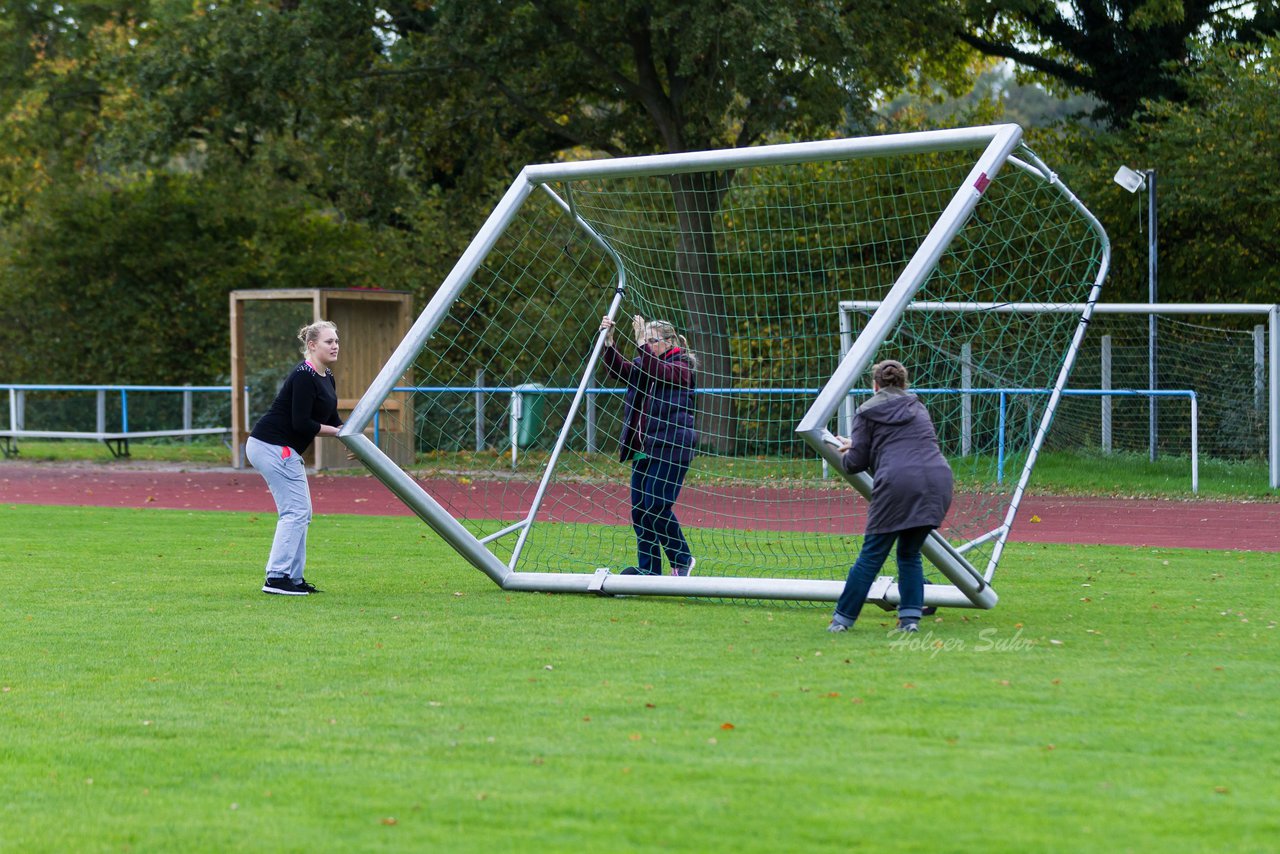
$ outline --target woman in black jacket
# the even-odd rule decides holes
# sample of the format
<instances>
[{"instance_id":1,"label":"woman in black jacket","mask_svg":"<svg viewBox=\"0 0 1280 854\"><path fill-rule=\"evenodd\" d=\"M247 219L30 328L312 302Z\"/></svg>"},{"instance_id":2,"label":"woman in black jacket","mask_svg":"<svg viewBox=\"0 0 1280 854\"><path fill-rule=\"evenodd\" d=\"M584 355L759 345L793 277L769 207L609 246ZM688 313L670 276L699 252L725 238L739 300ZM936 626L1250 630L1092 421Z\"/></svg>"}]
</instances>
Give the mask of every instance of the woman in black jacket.
<instances>
[{"instance_id":1,"label":"woman in black jacket","mask_svg":"<svg viewBox=\"0 0 1280 854\"><path fill-rule=\"evenodd\" d=\"M694 425L696 357L688 350L687 343L669 322L648 321L636 314L631 322L638 355L629 361L613 343L614 320L604 317L600 328L607 331L603 359L606 370L626 385L620 448L620 461L632 463L631 490L631 517L637 540L637 566L624 568L623 574L661 575L664 552L674 576L688 576L696 563L673 509L694 454L697 436Z\"/></svg>"},{"instance_id":2,"label":"woman in black jacket","mask_svg":"<svg viewBox=\"0 0 1280 854\"><path fill-rule=\"evenodd\" d=\"M336 436L343 423L338 414L338 401L334 376L330 368L338 360L339 340L336 327L328 321L319 321L302 328L298 334L304 359L290 372L268 410L255 425L246 444L246 454L251 464L265 479L277 506L278 518L262 591L269 594L286 595L305 595L319 591L304 578L307 532L312 516L312 505L303 457L316 436Z\"/></svg>"},{"instance_id":3,"label":"woman in black jacket","mask_svg":"<svg viewBox=\"0 0 1280 854\"><path fill-rule=\"evenodd\" d=\"M907 371L899 361L887 360L873 366L873 396L855 413L850 438L838 437L844 469L851 474L869 470L875 475L863 545L836 606L828 631L843 632L855 623L869 591L896 540L897 546L898 584L900 597L898 630L915 632L922 614L924 581L920 551L931 530L940 526L952 502L953 474L941 450L929 413L917 397L907 392Z\"/></svg>"}]
</instances>

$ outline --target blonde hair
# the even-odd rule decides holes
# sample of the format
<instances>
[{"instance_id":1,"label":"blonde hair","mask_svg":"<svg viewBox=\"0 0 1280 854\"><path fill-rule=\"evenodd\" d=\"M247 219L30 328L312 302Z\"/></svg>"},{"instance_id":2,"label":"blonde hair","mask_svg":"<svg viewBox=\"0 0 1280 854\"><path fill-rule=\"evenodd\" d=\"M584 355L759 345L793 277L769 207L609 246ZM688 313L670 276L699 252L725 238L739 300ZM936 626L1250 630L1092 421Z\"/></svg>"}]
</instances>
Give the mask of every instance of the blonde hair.
<instances>
[{"instance_id":1,"label":"blonde hair","mask_svg":"<svg viewBox=\"0 0 1280 854\"><path fill-rule=\"evenodd\" d=\"M334 332L338 331L336 325L331 322L324 320L320 320L308 325L301 327L296 336L302 343L301 353L305 358L308 354L307 344L318 340L323 330L331 328Z\"/></svg>"},{"instance_id":2,"label":"blonde hair","mask_svg":"<svg viewBox=\"0 0 1280 854\"><path fill-rule=\"evenodd\" d=\"M895 360L885 360L873 366L873 380L880 388L893 387L906 390L908 382L908 372L903 364Z\"/></svg>"},{"instance_id":3,"label":"blonde hair","mask_svg":"<svg viewBox=\"0 0 1280 854\"><path fill-rule=\"evenodd\" d=\"M661 338L665 340L675 340L692 368L696 369L698 364L697 356L689 348L686 338L678 333L674 325L668 321L658 320L650 320L647 325L651 329Z\"/></svg>"}]
</instances>

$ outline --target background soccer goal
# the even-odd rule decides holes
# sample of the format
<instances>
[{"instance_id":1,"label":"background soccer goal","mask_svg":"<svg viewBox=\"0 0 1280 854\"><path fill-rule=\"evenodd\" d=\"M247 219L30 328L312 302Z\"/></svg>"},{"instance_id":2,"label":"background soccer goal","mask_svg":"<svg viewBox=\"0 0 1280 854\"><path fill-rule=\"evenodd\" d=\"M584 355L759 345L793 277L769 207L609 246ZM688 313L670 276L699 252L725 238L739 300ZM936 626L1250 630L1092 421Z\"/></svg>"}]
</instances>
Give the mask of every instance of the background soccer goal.
<instances>
[{"instance_id":1,"label":"background soccer goal","mask_svg":"<svg viewBox=\"0 0 1280 854\"><path fill-rule=\"evenodd\" d=\"M996 602L989 583L1108 265L1108 242L1098 222L1021 141L1016 124L982 128L525 167L348 420L341 438L369 468L465 558L506 589L833 601L861 542L869 478L841 476L833 446L824 442L869 390L868 368L879 358L900 358L931 411L960 486L952 513L925 550L937 572L927 603L988 607ZM695 578L619 576L636 555L628 502L628 466L617 459L621 391L600 368L600 317L671 320L697 353L700 448L676 509L698 561ZM1039 389L1018 411L1036 424L1023 470L1000 477L990 399L963 405L956 392L966 371L985 384ZM418 463L406 470L394 465L364 436L382 399L394 391L411 393L417 425ZM1080 314L1014 315L996 312L906 313L910 301L1086 303ZM842 300L875 300L880 307L842 329ZM897 589L886 577L871 592L877 602L896 603ZM971 418L980 438L962 447L960 424Z\"/></svg>"}]
</instances>

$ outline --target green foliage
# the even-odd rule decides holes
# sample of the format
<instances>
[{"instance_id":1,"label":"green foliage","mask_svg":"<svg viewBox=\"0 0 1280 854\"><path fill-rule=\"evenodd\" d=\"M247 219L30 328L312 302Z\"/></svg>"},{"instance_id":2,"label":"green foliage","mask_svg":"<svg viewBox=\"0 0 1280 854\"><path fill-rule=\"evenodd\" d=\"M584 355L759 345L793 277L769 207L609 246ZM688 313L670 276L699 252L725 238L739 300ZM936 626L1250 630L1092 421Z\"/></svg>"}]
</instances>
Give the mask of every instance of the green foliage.
<instances>
[{"instance_id":1,"label":"green foliage","mask_svg":"<svg viewBox=\"0 0 1280 854\"><path fill-rule=\"evenodd\" d=\"M21 213L32 197L55 182L98 166L93 147L101 126L103 101L111 93L109 58L127 44L130 18L145 13L150 3L125 0L106 2L52 2L48 0L29 0L25 2L0 2L0 223Z\"/></svg>"},{"instance_id":2,"label":"green foliage","mask_svg":"<svg viewBox=\"0 0 1280 854\"><path fill-rule=\"evenodd\" d=\"M1211 0L965 0L968 27L958 34L964 42L989 55L1012 59L1038 79L1070 92L1086 92L1103 102L1095 114L1118 128L1139 112L1146 100L1182 101L1187 95L1187 81L1199 66L1203 44L1249 44L1280 25L1280 5L1274 0L1245 4L1226 3Z\"/></svg>"},{"instance_id":3,"label":"green foliage","mask_svg":"<svg viewBox=\"0 0 1280 854\"><path fill-rule=\"evenodd\" d=\"M1162 274L1176 282L1179 299L1196 302L1230 299L1253 302L1274 302L1280 289L1280 148L1280 37L1271 37L1255 48L1233 45L1217 47L1206 58L1202 72L1189 80L1186 102L1148 102L1146 120L1135 127L1135 144L1142 149L1147 162L1161 165L1158 179Z\"/></svg>"},{"instance_id":4,"label":"green foliage","mask_svg":"<svg viewBox=\"0 0 1280 854\"><path fill-rule=\"evenodd\" d=\"M955 38L957 7L937 0L890 4L772 3L765 0L580 3L567 0L495 0L190 3L185 0L0 1L0 310L21 339L4 360L4 378L71 379L64 367L110 356L107 380L121 380L114 366L135 361L109 339L124 330L143 351L159 342L166 355L128 367L129 378L192 381L212 380L224 371L225 291L238 287L371 284L412 289L423 303L450 268L509 178L526 162L566 157L704 148L883 127L867 105L904 87L938 79L950 91L969 78L973 58ZM1274 48L1237 65L1209 45L1253 44L1280 19L1274 0L1233 11L1216 3L1109 1L972 3L967 6L979 35L1066 87L1094 92L1127 116L1136 98L1150 98L1142 133L1103 137L1067 124L1031 141L1103 219L1116 243L1112 296L1145 293L1145 235L1135 230L1136 202L1108 184L1120 160L1161 170L1162 294L1176 298L1270 299L1275 254L1274 101ZM993 97L954 115L899 112L890 124L986 122L1000 118ZM685 199L688 231L714 221L722 175ZM210 343L192 349L173 328L188 323L203 329ZM144 313L177 305L177 322L153 330ZM706 329L711 349L728 358L728 330ZM1001 91L1005 116L1024 117L1010 92ZM694 308L717 295L688 288ZM1220 100L1231 111L1229 122L1210 112ZM69 321L87 311L110 323ZM1178 76L1161 62L1180 59Z\"/></svg>"},{"instance_id":5,"label":"green foliage","mask_svg":"<svg viewBox=\"0 0 1280 854\"><path fill-rule=\"evenodd\" d=\"M439 17L430 26L406 35L405 52L449 69L459 90L480 103L503 102L506 126L547 152L579 147L618 154L748 145L770 132L822 133L849 113L864 117L869 96L883 88L901 84L929 51L935 67L955 69L954 52L945 35L946 5L927 0L873 7L857 4L779 4L765 0L593 3L541 0L501 3L491 1L438 3Z\"/></svg>"},{"instance_id":6,"label":"green foliage","mask_svg":"<svg viewBox=\"0 0 1280 854\"><path fill-rule=\"evenodd\" d=\"M1112 270L1105 288L1105 299L1112 302L1146 302L1148 290L1148 244L1146 191L1130 195L1111 181L1118 165L1157 170L1158 260L1159 299L1170 302L1276 302L1277 262L1280 258L1280 160L1277 156L1280 122L1274 107L1280 97L1280 41L1269 37L1255 49L1225 44L1206 53L1200 72L1188 78L1188 96L1183 102L1147 101L1143 116L1123 130L1103 134L1072 126L1029 132L1030 144L1049 162L1060 166L1065 181L1102 221L1113 242Z\"/></svg>"},{"instance_id":7,"label":"green foliage","mask_svg":"<svg viewBox=\"0 0 1280 854\"><path fill-rule=\"evenodd\" d=\"M271 199L255 188L228 186L194 176L160 174L127 180L104 180L54 186L40 195L29 215L7 232L6 252L0 258L0 317L14 337L5 357L7 381L179 383L211 381L227 374L227 293L236 288L283 287L395 287L407 284L401 246L364 227L335 221L299 200Z\"/></svg>"}]
</instances>

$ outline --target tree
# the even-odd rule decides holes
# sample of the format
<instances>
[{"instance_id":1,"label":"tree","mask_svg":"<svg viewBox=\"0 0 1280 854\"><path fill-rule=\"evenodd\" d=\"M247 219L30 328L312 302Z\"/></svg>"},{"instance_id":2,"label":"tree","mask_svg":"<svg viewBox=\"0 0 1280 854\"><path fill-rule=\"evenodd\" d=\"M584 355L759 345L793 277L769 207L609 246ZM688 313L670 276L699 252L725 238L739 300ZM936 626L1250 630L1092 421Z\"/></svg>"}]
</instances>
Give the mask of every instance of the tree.
<instances>
[{"instance_id":1,"label":"tree","mask_svg":"<svg viewBox=\"0 0 1280 854\"><path fill-rule=\"evenodd\" d=\"M1124 128L1102 133L1077 126L1029 132L1029 143L1047 162L1061 166L1062 178L1103 223L1112 240L1112 265L1104 291L1109 302L1146 302L1148 237L1146 229L1146 193L1129 194L1111 181L1119 164L1157 169L1159 294L1163 302L1276 302L1280 222L1280 117L1274 109L1280 98L1280 38L1270 36L1255 47L1222 44L1207 52L1196 75L1188 81L1187 98L1180 102L1147 102L1140 116Z\"/></svg>"},{"instance_id":2,"label":"tree","mask_svg":"<svg viewBox=\"0 0 1280 854\"><path fill-rule=\"evenodd\" d=\"M368 4L364 20L349 21L340 13L357 11L353 2L314 2L290 13L262 3L204 5L157 0L153 3L13 3L14 16L0 20L0 61L9 72L0 89L0 212L0 315L18 335L4 363L10 379L104 381L96 371L106 366L116 381L212 381L226 372L226 292L234 288L372 286L417 289L424 260L451 254L439 245L451 229L440 214L439 194L417 187L398 152L401 140L386 140L384 115L360 87L383 57Z\"/></svg>"},{"instance_id":3,"label":"tree","mask_svg":"<svg viewBox=\"0 0 1280 854\"><path fill-rule=\"evenodd\" d=\"M414 13L417 4L387 3L393 27L405 20L398 54L404 61L453 84L423 93L436 101L468 102L470 111L485 111L509 137L549 156L576 148L620 155L751 145L777 132L816 136L847 122L866 125L874 93L903 84L929 48L939 68L958 68L944 5L928 0L893 3L823 2L780 4L772 0L622 0L610 4L569 0L456 0L434 4L429 21ZM678 269L692 339L711 383L731 384L729 349L714 243L714 217L734 176L722 172L679 175L671 179L679 226ZM727 397L705 397L704 433L728 450L736 433Z\"/></svg>"},{"instance_id":4,"label":"tree","mask_svg":"<svg viewBox=\"0 0 1280 854\"><path fill-rule=\"evenodd\" d=\"M103 57L121 45L121 34L128 29L128 22L150 8L146 0L112 0L108 2L54 2L50 0L0 1L0 221L17 216L34 196L57 180L95 166L93 147L100 124L103 99L110 87L104 76Z\"/></svg>"},{"instance_id":5,"label":"tree","mask_svg":"<svg viewBox=\"0 0 1280 854\"><path fill-rule=\"evenodd\" d=\"M1206 44L1250 44L1280 28L1280 3L1274 0L1247 3L1230 0L969 0L964 2L969 25L959 31L960 39L983 53L1012 60L1058 86L1093 95L1103 103L1094 115L1119 128L1139 111L1144 100L1185 100L1190 71L1200 65Z\"/></svg>"},{"instance_id":6,"label":"tree","mask_svg":"<svg viewBox=\"0 0 1280 854\"><path fill-rule=\"evenodd\" d=\"M242 184L215 184L209 177L162 174L147 177L59 183L40 195L20 222L6 228L0 248L0 324L12 332L5 359L6 379L19 382L150 383L208 382L226 376L228 329L227 295L230 290L285 285L320 287L403 287L414 269L405 263L406 251L385 232L338 220L314 209L307 198L276 185L270 193Z\"/></svg>"},{"instance_id":7,"label":"tree","mask_svg":"<svg viewBox=\"0 0 1280 854\"><path fill-rule=\"evenodd\" d=\"M1280 135L1280 37L1271 37L1256 47L1221 44L1207 55L1199 73L1187 81L1187 99L1181 103L1155 102L1147 104L1146 120L1134 126L1135 143L1146 163L1161 164L1159 209L1162 244L1168 263L1161 262L1162 277L1176 283L1179 298L1191 301L1237 301L1274 302L1280 287Z\"/></svg>"}]
</instances>

